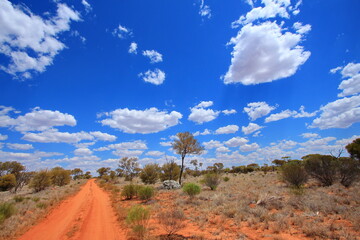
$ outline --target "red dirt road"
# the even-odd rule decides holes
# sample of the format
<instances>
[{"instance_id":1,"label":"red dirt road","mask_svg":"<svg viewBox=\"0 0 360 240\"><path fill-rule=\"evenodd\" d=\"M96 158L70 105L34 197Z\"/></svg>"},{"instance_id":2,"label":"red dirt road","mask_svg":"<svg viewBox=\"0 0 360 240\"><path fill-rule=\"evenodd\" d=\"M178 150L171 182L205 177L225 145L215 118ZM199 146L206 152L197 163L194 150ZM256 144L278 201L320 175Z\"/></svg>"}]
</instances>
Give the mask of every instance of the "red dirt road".
<instances>
[{"instance_id":1,"label":"red dirt road","mask_svg":"<svg viewBox=\"0 0 360 240\"><path fill-rule=\"evenodd\" d=\"M119 240L126 239L124 231L120 229L108 195L94 183L94 179L88 181L76 195L65 200L49 214L46 218L23 235L17 240L63 240L67 239L78 240Z\"/></svg>"}]
</instances>

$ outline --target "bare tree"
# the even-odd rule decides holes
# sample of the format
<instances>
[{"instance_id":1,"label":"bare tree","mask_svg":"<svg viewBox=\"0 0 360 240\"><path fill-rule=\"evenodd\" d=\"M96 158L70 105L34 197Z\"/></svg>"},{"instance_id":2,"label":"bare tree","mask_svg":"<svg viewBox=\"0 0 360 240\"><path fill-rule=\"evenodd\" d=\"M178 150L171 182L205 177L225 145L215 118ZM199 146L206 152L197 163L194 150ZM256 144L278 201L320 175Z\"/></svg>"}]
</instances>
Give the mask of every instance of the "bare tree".
<instances>
[{"instance_id":1,"label":"bare tree","mask_svg":"<svg viewBox=\"0 0 360 240\"><path fill-rule=\"evenodd\" d=\"M182 176L184 169L184 160L187 154L192 154L196 155L201 154L204 149L191 133L187 132L182 132L184 133L178 133L176 136L179 138L173 142L172 145L173 149L177 152L176 153L181 155L181 167L180 171L179 184L181 184Z\"/></svg>"}]
</instances>

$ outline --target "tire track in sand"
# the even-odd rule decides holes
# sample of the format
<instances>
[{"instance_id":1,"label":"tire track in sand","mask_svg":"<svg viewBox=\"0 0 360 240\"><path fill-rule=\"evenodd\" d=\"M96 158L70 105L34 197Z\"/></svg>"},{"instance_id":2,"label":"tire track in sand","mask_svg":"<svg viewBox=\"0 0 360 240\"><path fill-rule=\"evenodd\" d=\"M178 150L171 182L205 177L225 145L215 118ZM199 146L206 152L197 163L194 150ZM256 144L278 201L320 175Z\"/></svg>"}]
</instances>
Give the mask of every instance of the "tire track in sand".
<instances>
[{"instance_id":1,"label":"tire track in sand","mask_svg":"<svg viewBox=\"0 0 360 240\"><path fill-rule=\"evenodd\" d=\"M119 227L116 216L111 206L111 202L107 193L98 187L93 178L87 182L77 194L65 200L58 206L50 212L48 216L38 224L33 227L17 240L64 240L68 239L77 240L119 240L126 239L125 234Z\"/></svg>"}]
</instances>

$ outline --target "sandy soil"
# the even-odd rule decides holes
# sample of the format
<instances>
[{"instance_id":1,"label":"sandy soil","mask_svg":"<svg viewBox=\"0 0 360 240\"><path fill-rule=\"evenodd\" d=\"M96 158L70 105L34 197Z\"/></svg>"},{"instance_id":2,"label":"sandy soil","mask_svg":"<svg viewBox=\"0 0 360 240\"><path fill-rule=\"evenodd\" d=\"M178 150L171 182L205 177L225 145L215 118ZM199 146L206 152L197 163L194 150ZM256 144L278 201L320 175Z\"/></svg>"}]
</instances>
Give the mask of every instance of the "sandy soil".
<instances>
[{"instance_id":1,"label":"sandy soil","mask_svg":"<svg viewBox=\"0 0 360 240\"><path fill-rule=\"evenodd\" d=\"M97 186L92 178L82 188L78 194L64 201L57 207L51 211L46 218L19 238L19 240L51 240L74 239L94 240L101 239L112 239L117 240L126 239L126 232L119 227L114 211L113 211L109 197L106 192Z\"/></svg>"}]
</instances>

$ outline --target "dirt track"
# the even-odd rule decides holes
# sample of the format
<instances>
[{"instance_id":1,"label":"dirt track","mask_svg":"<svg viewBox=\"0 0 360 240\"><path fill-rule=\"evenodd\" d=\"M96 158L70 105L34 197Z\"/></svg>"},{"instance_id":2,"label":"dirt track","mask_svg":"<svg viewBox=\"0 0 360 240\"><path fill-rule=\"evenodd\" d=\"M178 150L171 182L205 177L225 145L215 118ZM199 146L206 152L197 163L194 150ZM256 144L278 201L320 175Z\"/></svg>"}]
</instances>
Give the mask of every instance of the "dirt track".
<instances>
[{"instance_id":1,"label":"dirt track","mask_svg":"<svg viewBox=\"0 0 360 240\"><path fill-rule=\"evenodd\" d=\"M126 239L124 232L119 228L115 214L113 211L109 197L106 193L95 184L94 179L88 181L76 195L64 201L49 214L46 218L23 235L17 240L60 240L65 239L100 240L117 240Z\"/></svg>"}]
</instances>

